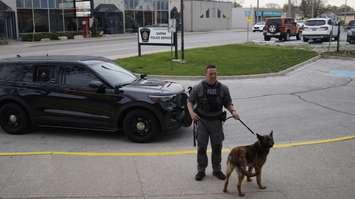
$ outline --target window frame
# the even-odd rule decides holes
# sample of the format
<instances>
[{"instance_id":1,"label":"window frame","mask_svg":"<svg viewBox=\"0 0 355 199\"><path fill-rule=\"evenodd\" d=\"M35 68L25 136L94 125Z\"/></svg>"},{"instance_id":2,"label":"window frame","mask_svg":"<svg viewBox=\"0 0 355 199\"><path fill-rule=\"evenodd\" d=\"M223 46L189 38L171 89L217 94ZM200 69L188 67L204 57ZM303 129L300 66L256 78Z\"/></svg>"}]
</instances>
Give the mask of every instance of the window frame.
<instances>
[{"instance_id":1,"label":"window frame","mask_svg":"<svg viewBox=\"0 0 355 199\"><path fill-rule=\"evenodd\" d=\"M60 86L64 89L67 89L81 91L93 92L97 93L97 89L91 88L90 87L88 84L87 87L86 87L71 85L66 84L66 68L71 68L76 67L81 68L88 72L96 78L95 80L97 80L101 82L105 89L106 88L111 88L107 84L97 73L86 66L82 64L74 63L64 63L60 65L59 69L59 73L58 73L60 78L59 82Z\"/></svg>"}]
</instances>

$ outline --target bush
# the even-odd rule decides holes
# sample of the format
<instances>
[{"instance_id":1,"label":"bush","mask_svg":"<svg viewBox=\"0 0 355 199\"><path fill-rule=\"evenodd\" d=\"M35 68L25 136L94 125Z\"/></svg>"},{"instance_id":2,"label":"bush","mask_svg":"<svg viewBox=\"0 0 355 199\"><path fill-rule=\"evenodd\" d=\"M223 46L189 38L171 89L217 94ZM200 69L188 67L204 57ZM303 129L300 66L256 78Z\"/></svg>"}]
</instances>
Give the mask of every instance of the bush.
<instances>
[{"instance_id":1,"label":"bush","mask_svg":"<svg viewBox=\"0 0 355 199\"><path fill-rule=\"evenodd\" d=\"M45 32L43 33L24 33L20 34L20 37L22 41L28 41L30 42L35 41L39 41L44 38L48 38L51 40L59 40L58 36L67 36L69 40L70 39L74 39L74 35L79 34L81 33L75 32Z\"/></svg>"},{"instance_id":2,"label":"bush","mask_svg":"<svg viewBox=\"0 0 355 199\"><path fill-rule=\"evenodd\" d=\"M8 44L8 42L5 38L1 37L0 38L0 45L4 45Z\"/></svg>"}]
</instances>

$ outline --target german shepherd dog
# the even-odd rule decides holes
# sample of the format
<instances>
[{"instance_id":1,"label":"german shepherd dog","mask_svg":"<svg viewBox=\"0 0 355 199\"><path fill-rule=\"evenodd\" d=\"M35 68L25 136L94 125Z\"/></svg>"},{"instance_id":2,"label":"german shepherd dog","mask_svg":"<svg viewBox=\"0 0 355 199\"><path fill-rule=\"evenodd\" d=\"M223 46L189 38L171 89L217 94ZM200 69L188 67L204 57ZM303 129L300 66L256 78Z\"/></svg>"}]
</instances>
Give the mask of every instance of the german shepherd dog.
<instances>
[{"instance_id":1,"label":"german shepherd dog","mask_svg":"<svg viewBox=\"0 0 355 199\"><path fill-rule=\"evenodd\" d=\"M268 153L274 144L273 135L273 131L268 135L262 135L256 134L258 141L251 145L237 147L233 148L229 154L227 162L226 177L225 183L224 187L223 192L227 192L228 182L229 182L229 178L234 169L235 169L238 175L238 181L237 188L240 197L245 195L241 190L241 185L243 180L246 175L249 182L252 180L249 178L256 176L257 182L260 189L266 189L266 187L261 185L261 176L262 168L267 158ZM252 173L253 168L255 169L255 173Z\"/></svg>"}]
</instances>

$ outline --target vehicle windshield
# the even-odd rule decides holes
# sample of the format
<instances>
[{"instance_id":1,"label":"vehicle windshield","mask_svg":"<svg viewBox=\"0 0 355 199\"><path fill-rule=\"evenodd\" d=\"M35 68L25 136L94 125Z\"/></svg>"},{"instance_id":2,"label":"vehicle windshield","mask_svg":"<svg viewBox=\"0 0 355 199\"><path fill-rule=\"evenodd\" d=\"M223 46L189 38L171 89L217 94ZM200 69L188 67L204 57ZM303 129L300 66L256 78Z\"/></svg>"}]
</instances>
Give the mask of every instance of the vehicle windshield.
<instances>
[{"instance_id":1,"label":"vehicle windshield","mask_svg":"<svg viewBox=\"0 0 355 199\"><path fill-rule=\"evenodd\" d=\"M255 25L265 25L265 22L259 22Z\"/></svg>"},{"instance_id":2,"label":"vehicle windshield","mask_svg":"<svg viewBox=\"0 0 355 199\"><path fill-rule=\"evenodd\" d=\"M319 26L327 24L326 23L326 21L324 20L309 20L305 22L305 25L310 26Z\"/></svg>"},{"instance_id":3,"label":"vehicle windshield","mask_svg":"<svg viewBox=\"0 0 355 199\"><path fill-rule=\"evenodd\" d=\"M115 86L120 86L129 84L137 80L138 78L133 74L129 71L112 62L97 61L89 60L91 61L86 61L84 62L92 68L90 69L92 69L98 73L107 81L112 85Z\"/></svg>"},{"instance_id":4,"label":"vehicle windshield","mask_svg":"<svg viewBox=\"0 0 355 199\"><path fill-rule=\"evenodd\" d=\"M266 23L266 25L275 24L280 25L281 23L281 19L268 19Z\"/></svg>"}]
</instances>

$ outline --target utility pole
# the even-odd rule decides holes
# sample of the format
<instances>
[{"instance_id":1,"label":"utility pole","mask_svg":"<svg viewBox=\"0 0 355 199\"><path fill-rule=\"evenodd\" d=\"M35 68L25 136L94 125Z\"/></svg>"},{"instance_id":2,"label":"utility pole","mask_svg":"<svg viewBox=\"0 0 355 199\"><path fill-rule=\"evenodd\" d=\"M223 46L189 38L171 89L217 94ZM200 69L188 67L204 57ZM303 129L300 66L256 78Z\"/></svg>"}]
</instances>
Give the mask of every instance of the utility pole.
<instances>
[{"instance_id":1,"label":"utility pole","mask_svg":"<svg viewBox=\"0 0 355 199\"><path fill-rule=\"evenodd\" d=\"M312 0L311 3L311 18L315 17L314 16L314 4L315 0Z\"/></svg>"},{"instance_id":2,"label":"utility pole","mask_svg":"<svg viewBox=\"0 0 355 199\"><path fill-rule=\"evenodd\" d=\"M183 0L179 0L181 1L181 63L184 63L184 11L183 13L184 9L184 4Z\"/></svg>"},{"instance_id":3,"label":"utility pole","mask_svg":"<svg viewBox=\"0 0 355 199\"><path fill-rule=\"evenodd\" d=\"M292 4L291 6L291 0L288 0L288 17L292 17L291 8Z\"/></svg>"},{"instance_id":4,"label":"utility pole","mask_svg":"<svg viewBox=\"0 0 355 199\"><path fill-rule=\"evenodd\" d=\"M257 4L256 15L256 23L260 22L259 21L259 15L258 17L259 11L259 0L257 0Z\"/></svg>"}]
</instances>

